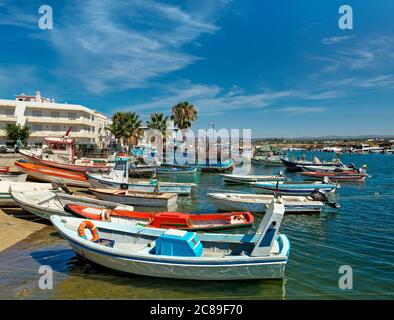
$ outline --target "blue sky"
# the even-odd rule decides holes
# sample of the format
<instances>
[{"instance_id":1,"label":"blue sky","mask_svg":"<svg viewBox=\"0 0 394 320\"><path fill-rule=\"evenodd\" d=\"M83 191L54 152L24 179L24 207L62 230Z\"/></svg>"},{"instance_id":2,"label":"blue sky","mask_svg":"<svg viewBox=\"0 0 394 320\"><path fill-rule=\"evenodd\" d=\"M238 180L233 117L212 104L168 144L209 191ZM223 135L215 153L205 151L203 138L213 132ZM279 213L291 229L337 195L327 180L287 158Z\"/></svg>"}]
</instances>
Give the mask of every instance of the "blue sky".
<instances>
[{"instance_id":1,"label":"blue sky","mask_svg":"<svg viewBox=\"0 0 394 320\"><path fill-rule=\"evenodd\" d=\"M0 0L0 98L11 98L19 92L32 93L39 89L42 94L62 102L79 103L96 109L109 115L118 110L137 111L145 121L153 111L170 113L171 106L186 99L196 106L199 113L195 128L207 128L209 122L214 122L216 128L251 128L253 137L284 137L373 134L394 134L394 18L394 2L389 0L372 1L254 0L245 1L227 0L169 1L149 0L85 1L69 0L44 1ZM43 4L51 5L54 13L54 30L42 30L38 28L38 8ZM338 26L338 9L344 3L353 7L354 30L341 30Z\"/></svg>"}]
</instances>

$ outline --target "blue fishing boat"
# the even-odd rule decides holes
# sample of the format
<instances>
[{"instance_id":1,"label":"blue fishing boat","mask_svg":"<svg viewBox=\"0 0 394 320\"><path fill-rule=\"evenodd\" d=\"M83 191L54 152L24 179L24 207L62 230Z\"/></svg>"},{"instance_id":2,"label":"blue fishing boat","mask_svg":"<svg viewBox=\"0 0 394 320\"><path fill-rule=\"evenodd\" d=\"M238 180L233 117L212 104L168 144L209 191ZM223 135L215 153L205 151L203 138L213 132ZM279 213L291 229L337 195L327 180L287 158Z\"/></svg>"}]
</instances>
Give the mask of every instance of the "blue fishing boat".
<instances>
[{"instance_id":1,"label":"blue fishing boat","mask_svg":"<svg viewBox=\"0 0 394 320\"><path fill-rule=\"evenodd\" d=\"M197 167L185 166L161 166L156 169L156 173L162 175L182 174L193 174L197 173L198 169Z\"/></svg>"},{"instance_id":2,"label":"blue fishing boat","mask_svg":"<svg viewBox=\"0 0 394 320\"><path fill-rule=\"evenodd\" d=\"M98 221L92 221L69 217L51 216L51 221L62 237L66 239L77 255L95 263L120 272L155 277L198 280L214 280L280 279L284 277L284 272L290 251L290 242L286 236L278 233L284 212L283 202L280 198L272 201L266 214L261 221L256 233L246 234L211 234L207 233L199 234L192 232L170 229L145 228L138 225L127 225ZM92 233L85 232L86 227L90 229Z\"/></svg>"},{"instance_id":3,"label":"blue fishing boat","mask_svg":"<svg viewBox=\"0 0 394 320\"><path fill-rule=\"evenodd\" d=\"M224 161L220 161L214 162L207 159L205 163L204 162L202 163L198 162L197 167L200 168L201 172L218 172L223 173L230 172L234 169L235 165L234 160L230 159Z\"/></svg>"},{"instance_id":4,"label":"blue fishing boat","mask_svg":"<svg viewBox=\"0 0 394 320\"><path fill-rule=\"evenodd\" d=\"M328 193L329 192L334 193L339 186L339 184L333 184L325 181L321 182L304 182L282 181L276 182L258 182L252 185L257 188L264 193L269 194L292 195L307 196L316 190Z\"/></svg>"}]
</instances>

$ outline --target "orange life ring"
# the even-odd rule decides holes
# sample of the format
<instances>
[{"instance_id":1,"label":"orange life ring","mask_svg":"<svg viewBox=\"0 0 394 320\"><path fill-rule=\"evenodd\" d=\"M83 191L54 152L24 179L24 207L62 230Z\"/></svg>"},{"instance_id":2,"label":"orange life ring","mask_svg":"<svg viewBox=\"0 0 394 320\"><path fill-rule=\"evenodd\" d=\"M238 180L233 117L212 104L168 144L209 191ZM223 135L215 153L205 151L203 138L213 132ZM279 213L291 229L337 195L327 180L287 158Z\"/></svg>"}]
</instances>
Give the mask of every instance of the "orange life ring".
<instances>
[{"instance_id":1,"label":"orange life ring","mask_svg":"<svg viewBox=\"0 0 394 320\"><path fill-rule=\"evenodd\" d=\"M93 237L92 241L94 242L98 240L100 238L97 230L95 226L92 221L86 220L80 223L78 230L78 235L83 238L86 239L87 239L85 232L86 226L91 232Z\"/></svg>"}]
</instances>

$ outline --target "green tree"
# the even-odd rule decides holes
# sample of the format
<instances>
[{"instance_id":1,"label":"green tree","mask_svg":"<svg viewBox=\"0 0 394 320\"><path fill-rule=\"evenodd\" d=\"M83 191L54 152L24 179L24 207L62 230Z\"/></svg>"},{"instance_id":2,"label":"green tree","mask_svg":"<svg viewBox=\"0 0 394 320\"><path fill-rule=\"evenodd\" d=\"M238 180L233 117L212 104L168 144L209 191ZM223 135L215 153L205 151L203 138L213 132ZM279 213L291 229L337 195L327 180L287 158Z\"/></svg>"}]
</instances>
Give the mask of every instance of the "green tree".
<instances>
[{"instance_id":1,"label":"green tree","mask_svg":"<svg viewBox=\"0 0 394 320\"><path fill-rule=\"evenodd\" d=\"M22 126L19 124L7 124L4 130L5 130L7 139L12 140L15 144L18 139L20 139L23 145L26 145L28 139L31 133L31 129L25 125L26 126Z\"/></svg>"},{"instance_id":2,"label":"green tree","mask_svg":"<svg viewBox=\"0 0 394 320\"><path fill-rule=\"evenodd\" d=\"M172 111L171 120L173 120L175 125L181 130L190 128L192 124L197 118L197 111L194 105L190 104L189 102L185 101L186 102L181 102L172 107Z\"/></svg>"}]
</instances>

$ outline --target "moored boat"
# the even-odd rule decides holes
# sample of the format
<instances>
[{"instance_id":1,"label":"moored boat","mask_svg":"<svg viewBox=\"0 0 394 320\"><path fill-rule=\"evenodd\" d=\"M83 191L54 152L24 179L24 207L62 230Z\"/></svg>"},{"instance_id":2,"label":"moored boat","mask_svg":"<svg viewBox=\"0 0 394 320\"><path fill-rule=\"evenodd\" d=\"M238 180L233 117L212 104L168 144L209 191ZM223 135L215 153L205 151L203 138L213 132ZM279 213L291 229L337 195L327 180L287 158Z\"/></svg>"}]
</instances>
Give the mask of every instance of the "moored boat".
<instances>
[{"instance_id":1,"label":"moored boat","mask_svg":"<svg viewBox=\"0 0 394 320\"><path fill-rule=\"evenodd\" d=\"M65 211L77 217L87 219L108 221L114 223L139 223L146 227L153 228L162 228L166 229L170 228L193 231L208 231L241 228L252 227L254 220L253 215L248 212L214 213L210 214L193 214L177 212L159 212L155 213L147 212L140 212L125 210L101 208L95 208L71 203L64 207Z\"/></svg>"},{"instance_id":2,"label":"moored boat","mask_svg":"<svg viewBox=\"0 0 394 320\"><path fill-rule=\"evenodd\" d=\"M255 234L227 234L205 233L199 234L192 232L170 229L171 230L148 228L138 226L114 224L98 221L92 222L88 220L56 216L51 216L51 221L62 237L68 241L72 249L79 255L90 261L117 271L154 277L197 280L214 280L279 279L284 277L284 272L290 251L290 242L286 236L278 233L285 209L279 199L271 204L269 209L261 221ZM93 237L88 236L85 232L86 226L93 231Z\"/></svg>"},{"instance_id":3,"label":"moored boat","mask_svg":"<svg viewBox=\"0 0 394 320\"><path fill-rule=\"evenodd\" d=\"M228 174L221 174L225 183L234 184L248 184L263 181L283 181L286 179L285 178L281 173L277 175L250 175Z\"/></svg>"},{"instance_id":4,"label":"moored boat","mask_svg":"<svg viewBox=\"0 0 394 320\"><path fill-rule=\"evenodd\" d=\"M84 174L77 172L70 171L56 168L28 163L17 161L14 163L18 170L29 175L32 178L36 180L54 183L61 185L65 185L79 187L90 187L90 185L86 178Z\"/></svg>"},{"instance_id":5,"label":"moored boat","mask_svg":"<svg viewBox=\"0 0 394 320\"><path fill-rule=\"evenodd\" d=\"M185 166L161 166L156 169L156 173L160 175L168 175L177 174L175 175L182 174L193 174L197 173L198 169L197 167Z\"/></svg>"},{"instance_id":6,"label":"moored boat","mask_svg":"<svg viewBox=\"0 0 394 320\"><path fill-rule=\"evenodd\" d=\"M208 193L209 200L211 201L218 210L231 211L231 210L238 211L249 211L255 213L265 213L270 203L274 199L274 195L236 193ZM326 194L321 193L319 195L312 194L308 196L282 196L285 208L285 213L320 213L326 204L336 208L339 206L331 196Z\"/></svg>"},{"instance_id":7,"label":"moored boat","mask_svg":"<svg viewBox=\"0 0 394 320\"><path fill-rule=\"evenodd\" d=\"M0 174L5 174L9 173L9 167L7 166L0 166Z\"/></svg>"},{"instance_id":8,"label":"moored boat","mask_svg":"<svg viewBox=\"0 0 394 320\"><path fill-rule=\"evenodd\" d=\"M18 172L9 172L6 174L0 173L0 181L9 181L22 182L26 181L27 176L28 176L27 174L23 174Z\"/></svg>"},{"instance_id":9,"label":"moored boat","mask_svg":"<svg viewBox=\"0 0 394 320\"><path fill-rule=\"evenodd\" d=\"M280 181L275 183L265 182L258 182L253 184L254 187L259 189L261 192L269 194L292 195L298 195L305 196L309 195L316 190L320 190L327 193L330 192L335 192L339 185L328 182L308 182Z\"/></svg>"},{"instance_id":10,"label":"moored boat","mask_svg":"<svg viewBox=\"0 0 394 320\"><path fill-rule=\"evenodd\" d=\"M7 206L16 205L14 200L10 194L10 189L17 191L48 190L53 189L52 184L48 183L26 182L4 181L0 181L0 206Z\"/></svg>"},{"instance_id":11,"label":"moored boat","mask_svg":"<svg viewBox=\"0 0 394 320\"><path fill-rule=\"evenodd\" d=\"M105 189L101 189L91 188L90 191L98 198L102 200L120 203L120 204L124 204L136 206L157 207L175 207L177 199L177 194L173 193L149 192L125 190Z\"/></svg>"},{"instance_id":12,"label":"moored boat","mask_svg":"<svg viewBox=\"0 0 394 320\"><path fill-rule=\"evenodd\" d=\"M129 165L127 160L119 160L109 174L99 173L87 173L86 176L91 186L97 188L104 188L125 189L144 192L153 192L157 191L174 193L183 195L187 195L191 193L191 189L195 184L189 183L162 182L152 178L150 181L138 181L129 183L128 167Z\"/></svg>"},{"instance_id":13,"label":"moored boat","mask_svg":"<svg viewBox=\"0 0 394 320\"><path fill-rule=\"evenodd\" d=\"M283 164L280 157L278 156L255 156L251 158L253 164L259 164L267 166L283 166Z\"/></svg>"},{"instance_id":14,"label":"moored boat","mask_svg":"<svg viewBox=\"0 0 394 320\"><path fill-rule=\"evenodd\" d=\"M338 159L334 159L333 161L329 162L324 162L326 161L321 162L317 157L314 157L312 161L308 161L303 158L302 159L294 160L287 159L281 158L282 163L285 165L287 170L292 171L301 171L303 166L322 166L326 167L329 166L329 167L336 166L343 166L343 163Z\"/></svg>"},{"instance_id":15,"label":"moored boat","mask_svg":"<svg viewBox=\"0 0 394 320\"><path fill-rule=\"evenodd\" d=\"M355 181L363 181L368 176L366 173L352 172L354 171L350 172L344 171L346 172L301 172L300 175L301 175L307 179L316 180L320 180L325 177L332 181L338 181L343 182L350 181L348 182Z\"/></svg>"},{"instance_id":16,"label":"moored boat","mask_svg":"<svg viewBox=\"0 0 394 320\"><path fill-rule=\"evenodd\" d=\"M72 195L61 192L50 190L32 190L20 188L15 188L11 185L10 192L10 196L15 202L19 206L26 211L45 219L49 219L51 215L68 215L68 213L64 211L64 206L71 203L77 205L84 205L93 208L100 208L104 207L110 209L119 209L132 211L134 207L130 206L120 205L117 203L90 198Z\"/></svg>"},{"instance_id":17,"label":"moored boat","mask_svg":"<svg viewBox=\"0 0 394 320\"><path fill-rule=\"evenodd\" d=\"M30 163L40 165L52 167L65 170L77 172L84 173L88 171L93 172L97 172L101 171L106 172L110 170L112 166L108 163L104 164L95 163L90 160L75 160L74 163L65 162L60 161L60 159L48 159L42 158L27 150L21 150L17 151Z\"/></svg>"}]
</instances>

